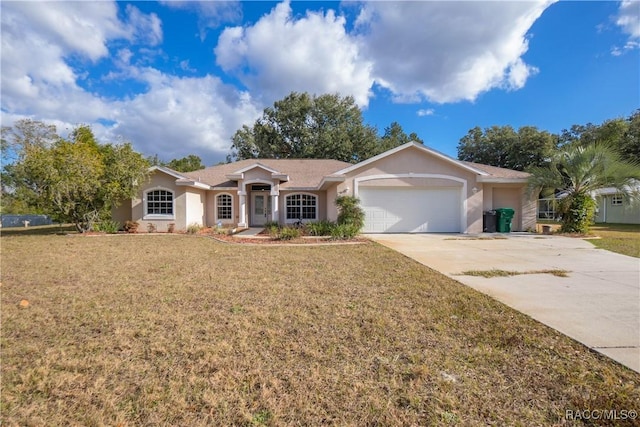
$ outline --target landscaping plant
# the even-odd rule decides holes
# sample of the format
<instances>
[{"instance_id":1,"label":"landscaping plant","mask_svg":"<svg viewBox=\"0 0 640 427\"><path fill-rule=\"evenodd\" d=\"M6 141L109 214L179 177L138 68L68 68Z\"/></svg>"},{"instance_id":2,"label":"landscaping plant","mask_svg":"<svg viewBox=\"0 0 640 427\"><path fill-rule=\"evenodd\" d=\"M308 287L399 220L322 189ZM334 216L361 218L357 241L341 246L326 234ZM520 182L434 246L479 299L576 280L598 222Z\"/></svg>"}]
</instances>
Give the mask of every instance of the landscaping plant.
<instances>
[{"instance_id":1,"label":"landscaping plant","mask_svg":"<svg viewBox=\"0 0 640 427\"><path fill-rule=\"evenodd\" d=\"M613 187L628 197L640 197L632 191L640 176L640 163L623 160L620 153L605 143L595 143L585 146L576 143L562 149L552 156L548 166L530 168L529 190L538 193L543 189L552 190L563 195L559 205L561 217L561 231L567 233L576 233L587 234L594 218L595 202L591 194L596 190L607 187Z\"/></svg>"},{"instance_id":2,"label":"landscaping plant","mask_svg":"<svg viewBox=\"0 0 640 427\"><path fill-rule=\"evenodd\" d=\"M358 232L361 230L364 225L364 212L359 205L359 199L353 196L338 196L335 202L339 212L337 220L337 224L342 225L347 224L357 228Z\"/></svg>"}]
</instances>

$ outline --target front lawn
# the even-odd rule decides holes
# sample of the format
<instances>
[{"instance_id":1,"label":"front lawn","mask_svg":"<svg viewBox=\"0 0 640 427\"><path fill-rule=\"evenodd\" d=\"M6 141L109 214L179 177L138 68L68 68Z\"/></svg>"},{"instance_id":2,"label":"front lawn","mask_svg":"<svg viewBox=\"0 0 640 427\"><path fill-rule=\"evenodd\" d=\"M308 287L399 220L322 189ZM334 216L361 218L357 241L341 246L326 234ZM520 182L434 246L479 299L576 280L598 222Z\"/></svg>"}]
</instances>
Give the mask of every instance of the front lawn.
<instances>
[{"instance_id":1,"label":"front lawn","mask_svg":"<svg viewBox=\"0 0 640 427\"><path fill-rule=\"evenodd\" d=\"M219 243L207 237L183 235L51 236L2 236L1 416L3 425L165 425L198 426L221 425L510 425L545 426L562 423L567 410L640 410L640 375L499 303L378 244L306 247L254 246ZM598 425L633 425L631 420L599 421Z\"/></svg>"},{"instance_id":2,"label":"front lawn","mask_svg":"<svg viewBox=\"0 0 640 427\"><path fill-rule=\"evenodd\" d=\"M590 240L597 247L630 256L640 258L640 225L636 224L597 224L591 227L591 233L601 238Z\"/></svg>"}]
</instances>

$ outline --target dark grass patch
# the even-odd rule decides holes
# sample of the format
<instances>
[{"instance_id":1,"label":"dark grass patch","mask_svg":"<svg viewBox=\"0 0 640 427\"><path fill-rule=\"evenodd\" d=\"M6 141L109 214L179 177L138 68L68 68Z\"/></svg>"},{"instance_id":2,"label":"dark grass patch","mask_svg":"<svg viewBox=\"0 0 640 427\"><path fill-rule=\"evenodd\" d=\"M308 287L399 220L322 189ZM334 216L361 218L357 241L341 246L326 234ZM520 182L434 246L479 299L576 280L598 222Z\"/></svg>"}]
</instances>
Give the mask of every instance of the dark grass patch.
<instances>
[{"instance_id":1,"label":"dark grass patch","mask_svg":"<svg viewBox=\"0 0 640 427\"><path fill-rule=\"evenodd\" d=\"M540 274L549 274L553 275L557 277L568 277L568 271L564 270L537 270L521 272L517 271L507 271L499 269L494 269L490 270L471 270L463 272L459 275L476 276L488 278L499 277L505 277L521 275Z\"/></svg>"}]
</instances>

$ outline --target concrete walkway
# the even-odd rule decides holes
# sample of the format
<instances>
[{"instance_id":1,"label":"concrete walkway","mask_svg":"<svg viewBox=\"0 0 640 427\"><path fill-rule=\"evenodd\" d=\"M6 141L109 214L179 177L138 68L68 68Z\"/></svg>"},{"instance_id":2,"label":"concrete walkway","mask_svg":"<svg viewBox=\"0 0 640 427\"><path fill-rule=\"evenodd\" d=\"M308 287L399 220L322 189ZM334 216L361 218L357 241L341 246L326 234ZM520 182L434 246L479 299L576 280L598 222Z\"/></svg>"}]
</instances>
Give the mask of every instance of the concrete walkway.
<instances>
[{"instance_id":1,"label":"concrete walkway","mask_svg":"<svg viewBox=\"0 0 640 427\"><path fill-rule=\"evenodd\" d=\"M260 233L264 230L264 227L251 227L236 234L235 235L236 237L245 238L253 238L260 237Z\"/></svg>"},{"instance_id":2,"label":"concrete walkway","mask_svg":"<svg viewBox=\"0 0 640 427\"><path fill-rule=\"evenodd\" d=\"M427 234L390 234L366 235L370 238L485 294L489 295L634 370L640 373L640 259L622 255L596 248L590 243L581 239L513 233L509 235L482 235L478 236ZM461 275L463 271L485 271L493 269L523 272L558 269L569 271L569 277L557 277L550 274L532 274L492 278Z\"/></svg>"}]
</instances>

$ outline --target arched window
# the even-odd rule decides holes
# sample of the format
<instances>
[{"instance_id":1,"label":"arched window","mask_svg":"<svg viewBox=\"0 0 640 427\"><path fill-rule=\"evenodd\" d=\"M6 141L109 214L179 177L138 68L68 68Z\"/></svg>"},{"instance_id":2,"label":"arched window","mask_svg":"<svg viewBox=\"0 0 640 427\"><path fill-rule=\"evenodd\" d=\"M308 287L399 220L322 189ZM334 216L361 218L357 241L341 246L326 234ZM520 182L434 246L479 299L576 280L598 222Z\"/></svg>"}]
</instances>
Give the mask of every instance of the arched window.
<instances>
[{"instance_id":1,"label":"arched window","mask_svg":"<svg viewBox=\"0 0 640 427\"><path fill-rule=\"evenodd\" d=\"M145 192L145 216L164 217L173 217L174 213L174 194L171 190L157 189Z\"/></svg>"},{"instance_id":2,"label":"arched window","mask_svg":"<svg viewBox=\"0 0 640 427\"><path fill-rule=\"evenodd\" d=\"M225 221L223 220L229 221L233 219L233 200L231 195L224 193L216 196L216 219L218 220Z\"/></svg>"},{"instance_id":3,"label":"arched window","mask_svg":"<svg viewBox=\"0 0 640 427\"><path fill-rule=\"evenodd\" d=\"M292 221L299 220L310 220L314 221L318 219L317 209L318 211L317 195L302 193L293 194L287 195L285 199L286 203L286 220Z\"/></svg>"}]
</instances>

